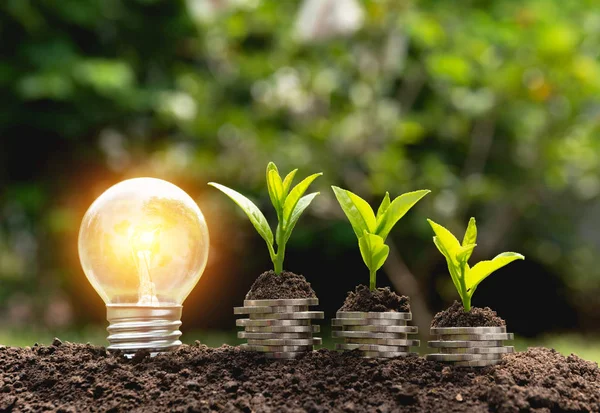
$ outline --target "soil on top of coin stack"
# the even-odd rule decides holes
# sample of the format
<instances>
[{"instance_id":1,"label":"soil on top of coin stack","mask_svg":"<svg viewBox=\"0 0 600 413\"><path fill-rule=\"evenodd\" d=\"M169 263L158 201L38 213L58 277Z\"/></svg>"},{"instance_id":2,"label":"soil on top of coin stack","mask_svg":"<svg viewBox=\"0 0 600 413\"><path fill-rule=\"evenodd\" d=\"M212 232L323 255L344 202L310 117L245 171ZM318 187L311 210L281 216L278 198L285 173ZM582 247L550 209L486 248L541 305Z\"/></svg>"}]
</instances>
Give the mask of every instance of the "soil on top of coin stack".
<instances>
[{"instance_id":1,"label":"soil on top of coin stack","mask_svg":"<svg viewBox=\"0 0 600 413\"><path fill-rule=\"evenodd\" d=\"M400 312L410 312L410 301L408 296L399 296L388 287L382 288L377 288L374 292L364 285L358 285L354 291L349 291L346 299L343 305L338 311L378 312L387 312L391 311Z\"/></svg>"},{"instance_id":2,"label":"soil on top of coin stack","mask_svg":"<svg viewBox=\"0 0 600 413\"><path fill-rule=\"evenodd\" d=\"M498 316L496 312L487 307L484 308L472 307L469 312L465 312L462 304L455 300L454 303L447 309L435 315L431 323L431 327L501 327L506 325L506 322Z\"/></svg>"},{"instance_id":3,"label":"soil on top of coin stack","mask_svg":"<svg viewBox=\"0 0 600 413\"><path fill-rule=\"evenodd\" d=\"M259 276L250 289L245 298L247 300L276 299L297 299L316 298L316 295L309 282L307 282L304 276L293 273L294 272L282 271L279 276L272 270L265 272Z\"/></svg>"},{"instance_id":4,"label":"soil on top of coin stack","mask_svg":"<svg viewBox=\"0 0 600 413\"><path fill-rule=\"evenodd\" d=\"M147 351L138 352L132 360L107 352L104 347L64 343L56 339L54 345L19 348L0 346L0 411L13 412L49 411L164 412L247 412L251 411L288 412L359 412L366 411L393 412L510 412L525 411L548 412L600 412L600 371L596 363L585 361L574 355L565 357L550 349L532 348L525 352L506 355L500 364L480 369L448 366L413 356L390 359L363 359L358 351L338 352L322 349L289 361L267 360L262 354L228 346L214 349L201 345L183 345L178 350L151 358Z\"/></svg>"}]
</instances>

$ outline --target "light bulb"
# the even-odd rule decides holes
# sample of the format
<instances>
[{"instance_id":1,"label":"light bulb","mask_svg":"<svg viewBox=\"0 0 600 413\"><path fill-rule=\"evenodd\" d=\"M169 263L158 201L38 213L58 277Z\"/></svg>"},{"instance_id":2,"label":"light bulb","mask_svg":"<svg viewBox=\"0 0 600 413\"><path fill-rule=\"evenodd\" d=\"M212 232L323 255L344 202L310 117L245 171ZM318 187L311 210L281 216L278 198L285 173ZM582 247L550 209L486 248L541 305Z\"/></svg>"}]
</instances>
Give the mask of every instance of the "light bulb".
<instances>
[{"instance_id":1,"label":"light bulb","mask_svg":"<svg viewBox=\"0 0 600 413\"><path fill-rule=\"evenodd\" d=\"M153 353L170 350L179 346L182 304L202 275L207 261L209 246L209 235L205 220L199 208L189 195L175 185L159 179L149 178L137 178L118 183L103 193L90 207L84 217L80 228L78 246L81 265L89 281L106 304L107 308L109 350L121 350L127 356L131 356L137 349L146 349Z\"/></svg>"}]
</instances>

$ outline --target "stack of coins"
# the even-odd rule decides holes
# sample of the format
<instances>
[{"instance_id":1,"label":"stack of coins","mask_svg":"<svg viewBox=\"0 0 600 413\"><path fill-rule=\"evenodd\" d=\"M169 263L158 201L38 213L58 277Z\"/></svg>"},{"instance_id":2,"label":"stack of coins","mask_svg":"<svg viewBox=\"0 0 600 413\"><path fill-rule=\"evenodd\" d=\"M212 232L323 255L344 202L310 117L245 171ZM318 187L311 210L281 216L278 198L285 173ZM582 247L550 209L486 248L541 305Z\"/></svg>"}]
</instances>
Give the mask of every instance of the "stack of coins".
<instances>
[{"instance_id":1,"label":"stack of coins","mask_svg":"<svg viewBox=\"0 0 600 413\"><path fill-rule=\"evenodd\" d=\"M387 358L410 355L410 346L419 346L419 340L408 339L408 334L414 334L418 333L418 327L406 325L412 318L410 311L405 313L393 312L348 312L338 311L332 322L333 331L331 336L345 340L335 345L336 350L359 350L364 358Z\"/></svg>"},{"instance_id":2,"label":"stack of coins","mask_svg":"<svg viewBox=\"0 0 600 413\"><path fill-rule=\"evenodd\" d=\"M324 313L320 311L309 311L309 307L318 305L318 298L310 298L306 299L244 300L244 307L234 307L234 314L247 314L249 318L235 320L237 326L244 327L244 331L238 332L238 338L247 339L247 344L240 345L244 349L264 353L267 358L284 359L293 359L299 355L313 350L313 346L322 344L321 338L313 337L313 333L320 333L320 326L312 324L312 320L324 318Z\"/></svg>"},{"instance_id":3,"label":"stack of coins","mask_svg":"<svg viewBox=\"0 0 600 413\"><path fill-rule=\"evenodd\" d=\"M503 354L514 353L514 347L502 345L505 340L514 340L514 334L506 332L506 327L441 327L437 328L431 328L431 335L436 336L437 340L428 342L429 347L437 349L440 353L430 354L425 357L430 360L449 363L456 366L481 367L493 365L500 362Z\"/></svg>"}]
</instances>

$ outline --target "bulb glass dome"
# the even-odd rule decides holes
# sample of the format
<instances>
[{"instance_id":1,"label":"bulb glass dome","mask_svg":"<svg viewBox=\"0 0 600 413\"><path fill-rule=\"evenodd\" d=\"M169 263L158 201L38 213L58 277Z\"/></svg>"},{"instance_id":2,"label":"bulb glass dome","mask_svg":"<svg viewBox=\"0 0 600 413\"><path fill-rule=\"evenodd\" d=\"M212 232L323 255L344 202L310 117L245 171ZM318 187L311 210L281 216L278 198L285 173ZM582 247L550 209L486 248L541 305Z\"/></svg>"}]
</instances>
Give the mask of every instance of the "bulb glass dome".
<instances>
[{"instance_id":1,"label":"bulb glass dome","mask_svg":"<svg viewBox=\"0 0 600 413\"><path fill-rule=\"evenodd\" d=\"M201 277L207 261L209 246L209 235L205 220L197 204L183 190L163 180L151 178L136 178L119 183L110 188L95 201L84 216L79 235L79 255L84 272L92 285L107 305L130 305L155 307L181 305Z\"/></svg>"}]
</instances>

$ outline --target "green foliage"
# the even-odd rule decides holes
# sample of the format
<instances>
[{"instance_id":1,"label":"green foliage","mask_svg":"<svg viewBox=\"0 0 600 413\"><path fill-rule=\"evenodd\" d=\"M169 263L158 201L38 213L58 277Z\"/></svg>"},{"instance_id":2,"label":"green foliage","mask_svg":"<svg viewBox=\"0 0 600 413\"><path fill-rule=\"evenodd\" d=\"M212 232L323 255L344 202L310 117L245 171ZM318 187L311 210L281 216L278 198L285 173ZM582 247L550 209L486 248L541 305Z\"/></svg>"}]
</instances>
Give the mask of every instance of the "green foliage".
<instances>
[{"instance_id":1,"label":"green foliage","mask_svg":"<svg viewBox=\"0 0 600 413\"><path fill-rule=\"evenodd\" d=\"M389 247L384 243L384 239L380 236L368 233L365 229L363 236L359 238L359 248L363 259L370 272L370 290L376 290L376 272L385 262L389 254Z\"/></svg>"},{"instance_id":2,"label":"green foliage","mask_svg":"<svg viewBox=\"0 0 600 413\"><path fill-rule=\"evenodd\" d=\"M394 225L421 199L431 191L421 190L403 194L399 196L390 202L390 197L387 191L379 207L376 215L371 207L364 199L349 191L332 185L333 191L342 209L349 220L358 239L360 251L363 259L370 272L370 290L376 290L376 272L384 263L389 253L389 247L385 245L385 241Z\"/></svg>"},{"instance_id":3,"label":"green foliage","mask_svg":"<svg viewBox=\"0 0 600 413\"><path fill-rule=\"evenodd\" d=\"M462 245L452 233L442 226L428 219L428 221L433 229L435 234L433 240L436 246L446 259L449 271L453 282L461 298L465 311L470 311L471 307L471 299L479 284L492 273L497 270L516 260L525 258L523 255L512 252L506 252L498 255L492 260L481 261L471 268L468 263L468 261L476 245L477 231L475 218L471 218L468 225Z\"/></svg>"},{"instance_id":4,"label":"green foliage","mask_svg":"<svg viewBox=\"0 0 600 413\"><path fill-rule=\"evenodd\" d=\"M377 224L375 232L385 240L396 223L421 199L431 191L428 190L419 190L401 195L392 201L389 205L381 214L377 220ZM380 210L384 207L384 203L381 204Z\"/></svg>"},{"instance_id":5,"label":"green foliage","mask_svg":"<svg viewBox=\"0 0 600 413\"><path fill-rule=\"evenodd\" d=\"M274 162L269 162L266 171L266 178L269 196L277 214L278 222L275 238L278 252L275 252L273 233L266 218L257 206L245 196L234 190L217 183L212 182L208 183L226 194L244 211L259 234L266 242L271 259L274 264L274 269L277 274L282 273L286 245L297 222L304 211L319 193L304 194L312 182L323 173L317 173L307 177L290 190L297 170L291 171L283 181Z\"/></svg>"},{"instance_id":6,"label":"green foliage","mask_svg":"<svg viewBox=\"0 0 600 413\"><path fill-rule=\"evenodd\" d=\"M273 234L268 222L263 214L255 204L246 197L236 191L217 183L211 182L208 184L220 190L228 196L244 211L259 234L264 239L268 246L271 258L273 261L275 254L273 247Z\"/></svg>"},{"instance_id":7,"label":"green foliage","mask_svg":"<svg viewBox=\"0 0 600 413\"><path fill-rule=\"evenodd\" d=\"M0 221L0 306L6 307L17 291L29 297L66 295L71 303L85 308L88 295L76 294L81 273L76 261L51 253L57 244L68 248L76 240L80 217L98 194L110 184L141 173L161 177L186 187L207 213L209 206L199 189L207 181L225 182L257 192L264 184L264 165L275 158L281 170L320 170L341 187L358 187L367 201L383 198L386 190L400 194L412 187L433 189L430 201L405 218L415 230L402 249L407 266L426 276L436 264L429 236L415 224L426 216L442 216L448 225L467 221L474 211L486 217L486 228L496 237L478 249L487 255L505 240L524 246L528 259L560 276L566 295L581 319L600 310L596 298L600 292L599 242L591 229L599 218L595 205L600 199L600 59L600 13L597 0L499 0L483 2L397 1L361 0L365 23L356 33L300 42L294 32L301 1L280 1L90 0L40 1L0 0L0 86L4 98L0 102ZM314 17L313 31L323 33L332 18ZM339 237L331 239L340 253L355 240ZM309 240L324 223L301 228ZM337 205L323 202L320 212L329 217ZM325 260L323 250L307 247L306 254ZM214 233L211 241L227 245L227 234ZM47 312L41 305L32 312L38 320ZM38 281L47 274L57 274L49 283ZM37 244L23 249L23 238ZM503 221L501 234L493 226Z\"/></svg>"}]
</instances>

